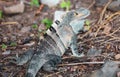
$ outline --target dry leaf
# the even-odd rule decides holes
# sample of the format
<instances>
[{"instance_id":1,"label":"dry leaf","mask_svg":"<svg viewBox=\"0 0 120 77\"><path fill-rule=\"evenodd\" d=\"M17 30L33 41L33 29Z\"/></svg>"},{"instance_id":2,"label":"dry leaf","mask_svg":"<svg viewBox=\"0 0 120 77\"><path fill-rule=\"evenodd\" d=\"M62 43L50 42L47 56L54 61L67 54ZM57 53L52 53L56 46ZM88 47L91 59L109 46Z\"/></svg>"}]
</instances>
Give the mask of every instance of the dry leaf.
<instances>
[{"instance_id":1,"label":"dry leaf","mask_svg":"<svg viewBox=\"0 0 120 77\"><path fill-rule=\"evenodd\" d=\"M4 7L3 9L5 14L10 14L23 13L24 11L25 6L23 2L21 2L21 3L7 7Z\"/></svg>"}]
</instances>

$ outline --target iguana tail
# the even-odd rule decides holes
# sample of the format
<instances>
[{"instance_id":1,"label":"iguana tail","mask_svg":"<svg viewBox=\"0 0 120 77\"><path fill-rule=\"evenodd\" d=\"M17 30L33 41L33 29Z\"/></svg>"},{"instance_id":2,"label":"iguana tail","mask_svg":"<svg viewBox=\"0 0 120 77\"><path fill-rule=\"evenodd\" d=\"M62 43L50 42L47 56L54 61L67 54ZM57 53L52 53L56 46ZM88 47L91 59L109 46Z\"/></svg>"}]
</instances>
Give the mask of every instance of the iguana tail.
<instances>
[{"instance_id":1,"label":"iguana tail","mask_svg":"<svg viewBox=\"0 0 120 77\"><path fill-rule=\"evenodd\" d=\"M59 56L51 54L43 54L42 52L42 54L39 52L35 54L34 55L32 59L29 64L27 72L25 77L35 77L40 68L47 62L51 60L52 62L53 60L53 64L56 57L57 58L61 58Z\"/></svg>"}]
</instances>

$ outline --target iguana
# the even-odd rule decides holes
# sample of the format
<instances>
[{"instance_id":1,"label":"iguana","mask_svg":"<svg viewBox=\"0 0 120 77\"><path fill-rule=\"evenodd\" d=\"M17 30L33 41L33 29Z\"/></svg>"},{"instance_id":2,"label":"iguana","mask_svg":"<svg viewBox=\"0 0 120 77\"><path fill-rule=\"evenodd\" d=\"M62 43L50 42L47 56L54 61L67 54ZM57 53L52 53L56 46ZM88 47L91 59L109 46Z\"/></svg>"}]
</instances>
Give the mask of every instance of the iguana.
<instances>
[{"instance_id":1,"label":"iguana","mask_svg":"<svg viewBox=\"0 0 120 77\"><path fill-rule=\"evenodd\" d=\"M73 10L68 12L64 15L63 16L61 21L57 20L53 23L51 27L45 32L47 33L43 35L44 38L39 40L41 41L38 44L36 49L30 49L24 53L19 57L16 58L16 64L18 65L22 65L27 62L29 61L29 63L25 77L35 77L39 69L43 68L43 70L48 71L50 71L55 70L55 66L59 63L61 62L61 57L65 52L68 47L70 47L72 51L73 55L73 56L80 57L84 56L83 53L78 53L77 42L77 36L76 38L77 32L78 34L80 30L84 30L83 27L85 19L90 13L90 11L84 8L79 8L81 9Z\"/></svg>"}]
</instances>

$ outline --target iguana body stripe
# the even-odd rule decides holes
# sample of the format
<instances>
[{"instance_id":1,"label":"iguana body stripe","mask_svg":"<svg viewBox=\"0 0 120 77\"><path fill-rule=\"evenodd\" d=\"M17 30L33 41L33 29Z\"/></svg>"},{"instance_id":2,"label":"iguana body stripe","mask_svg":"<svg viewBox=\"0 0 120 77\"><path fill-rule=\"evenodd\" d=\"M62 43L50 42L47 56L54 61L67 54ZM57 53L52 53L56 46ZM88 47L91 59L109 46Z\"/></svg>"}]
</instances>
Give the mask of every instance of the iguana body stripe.
<instances>
[{"instance_id":1,"label":"iguana body stripe","mask_svg":"<svg viewBox=\"0 0 120 77\"><path fill-rule=\"evenodd\" d=\"M54 41L56 41L58 47L59 47L61 53L62 54L58 56L62 56L63 55L65 51L65 47L61 40L60 40L58 35L57 34L52 32L49 30L48 29L47 34L50 35L53 40L54 38ZM53 36L51 36L51 35L52 35Z\"/></svg>"},{"instance_id":2,"label":"iguana body stripe","mask_svg":"<svg viewBox=\"0 0 120 77\"><path fill-rule=\"evenodd\" d=\"M32 56L32 53L27 55L30 57L28 58L26 55L26 53L29 53L27 52L20 57L17 58L17 62L16 63L21 65L25 63L29 60L30 60L30 62L28 66L28 71L27 69L26 76L24 77L35 77L40 68L43 67L44 70L49 71L54 70L54 66L59 63L61 62L61 57L65 52L66 48L67 50L69 46L70 47L74 56L79 57L83 56L83 55L78 53L77 46L77 38L76 33L78 33L78 31L81 30L83 30L83 25L84 21L80 21L85 19L83 18L86 17L90 14L89 10L82 8L81 8L75 11L71 11L66 13L64 16L62 21L55 21L55 23L53 23L51 28L47 30L45 36L44 34L44 39L41 39L39 44L36 49L37 50L30 50L35 53ZM72 22L72 26L70 23L75 20L78 19L79 19L80 25L74 25ZM79 27L77 28L80 29L78 30L75 29L75 27ZM83 13L83 17L82 15ZM31 61L30 59L31 57ZM85 14L87 15L84 15Z\"/></svg>"}]
</instances>

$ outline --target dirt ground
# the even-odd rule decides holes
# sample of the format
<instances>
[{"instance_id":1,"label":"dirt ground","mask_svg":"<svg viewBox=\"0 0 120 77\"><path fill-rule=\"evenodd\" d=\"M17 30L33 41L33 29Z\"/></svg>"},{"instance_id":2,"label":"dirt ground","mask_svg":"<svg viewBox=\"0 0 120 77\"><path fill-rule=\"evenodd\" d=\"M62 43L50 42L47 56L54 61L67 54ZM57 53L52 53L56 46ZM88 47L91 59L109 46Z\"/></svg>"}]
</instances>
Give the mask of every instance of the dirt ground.
<instances>
[{"instance_id":1,"label":"dirt ground","mask_svg":"<svg viewBox=\"0 0 120 77\"><path fill-rule=\"evenodd\" d=\"M50 73L40 70L38 74L36 75L39 77L84 77L84 75L88 75L95 70L100 68L102 64L80 64L78 63L87 62L95 62L93 61L99 62L107 60L120 61L120 13L112 12L106 9L105 12L103 9L106 7L95 7L94 4L94 0L71 0L71 5L70 9L75 9L81 7L85 7L89 9L91 13L91 15L87 18L89 19L91 23L90 24L91 27L89 31L81 33L78 36L79 51L85 52L87 55L87 53L91 48L95 48L98 50L102 50L102 53L98 56L92 57L74 58L70 56L71 54L71 52L67 52L63 55L62 62L61 64L57 66L58 70L58 71ZM12 15L8 15L4 14L2 19L0 19L0 77L24 77L27 66L27 64L26 64L23 66L18 66L9 62L11 57L16 55L17 54L21 54L31 47L36 47L36 45L38 42L38 31L37 29L33 29L32 26L36 22L39 27L44 26L46 25L40 22L43 20L41 19L48 18L52 20L53 20L53 16L55 11L58 10L65 10L58 6L53 8L49 8L46 6L41 10L40 14L36 15L35 14L38 9L37 7L32 7L29 5L25 5L25 9L24 13ZM11 4L12 5L18 2L19 1L13 0L6 0L3 4L1 0L0 3L0 7ZM10 46L11 42L16 42L17 45L15 46ZM2 22L15 22L12 24L2 24ZM7 48L3 49L2 48L2 44L8 45L7 46ZM9 52L10 52L10 54L6 54ZM62 64L66 64L67 65L62 65ZM79 64L74 64L77 63Z\"/></svg>"}]
</instances>

